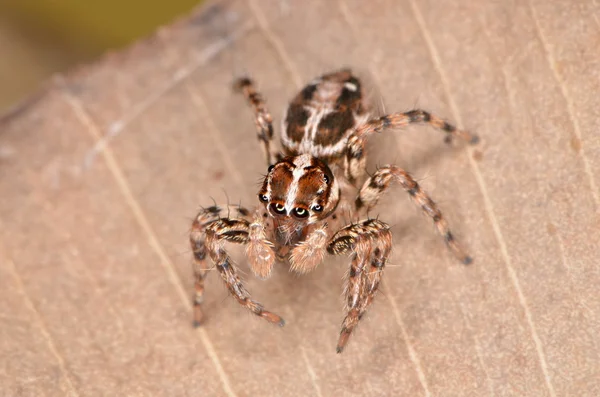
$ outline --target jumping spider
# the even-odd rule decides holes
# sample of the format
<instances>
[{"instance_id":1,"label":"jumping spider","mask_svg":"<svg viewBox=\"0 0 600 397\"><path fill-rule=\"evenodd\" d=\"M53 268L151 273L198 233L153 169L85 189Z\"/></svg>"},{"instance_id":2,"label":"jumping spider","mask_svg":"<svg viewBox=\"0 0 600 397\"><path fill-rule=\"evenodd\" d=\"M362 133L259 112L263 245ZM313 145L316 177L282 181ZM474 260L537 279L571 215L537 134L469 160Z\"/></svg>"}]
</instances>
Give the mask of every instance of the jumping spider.
<instances>
[{"instance_id":1,"label":"jumping spider","mask_svg":"<svg viewBox=\"0 0 600 397\"><path fill-rule=\"evenodd\" d=\"M233 297L243 306L269 322L284 326L284 320L252 299L238 276L236 268L224 248L224 242L244 244L251 269L257 277L268 278L276 259L289 262L291 270L300 273L310 272L322 261L326 253L333 255L351 254L351 262L345 289L347 311L337 345L337 352L342 353L351 333L375 297L392 245L392 235L387 224L377 219L370 218L336 229L341 211L348 211L352 218L366 215L393 181L399 183L426 215L430 217L449 248L462 263L469 265L472 261L455 239L443 215L432 200L406 171L393 165L380 168L361 185L365 170L365 143L370 136L389 128L395 128L414 123L426 123L445 132L447 141L457 137L474 144L478 138L423 110L414 110L373 118L363 102L360 81L348 70L340 70L314 79L296 95L289 105L283 123L281 142L283 147L281 152L276 152L271 145L273 134L272 119L261 96L249 78L238 79L235 86L245 97L254 110L258 137L264 147L269 170L257 195L261 204L254 213L240 206L212 206L200 211L193 222L190 239L194 257L195 290L194 309L194 324L199 325L203 316L201 305L203 299L207 253L211 258ZM359 188L354 200L347 200Z\"/></svg>"}]
</instances>

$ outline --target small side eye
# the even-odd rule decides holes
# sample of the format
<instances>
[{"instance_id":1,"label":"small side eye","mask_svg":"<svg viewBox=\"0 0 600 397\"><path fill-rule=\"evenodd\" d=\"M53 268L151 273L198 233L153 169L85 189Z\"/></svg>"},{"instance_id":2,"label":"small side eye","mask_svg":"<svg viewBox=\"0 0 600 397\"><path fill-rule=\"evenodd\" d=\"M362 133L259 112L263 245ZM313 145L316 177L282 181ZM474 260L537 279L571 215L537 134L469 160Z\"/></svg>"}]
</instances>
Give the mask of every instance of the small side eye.
<instances>
[{"instance_id":1,"label":"small side eye","mask_svg":"<svg viewBox=\"0 0 600 397\"><path fill-rule=\"evenodd\" d=\"M313 207L312 205L312 210L313 210L317 212L321 212L323 209L324 208L320 205L316 204Z\"/></svg>"},{"instance_id":2,"label":"small side eye","mask_svg":"<svg viewBox=\"0 0 600 397\"><path fill-rule=\"evenodd\" d=\"M280 214L284 214L286 213L285 206L281 204L278 204L274 203L270 205L270 207L275 213Z\"/></svg>"},{"instance_id":3,"label":"small side eye","mask_svg":"<svg viewBox=\"0 0 600 397\"><path fill-rule=\"evenodd\" d=\"M303 208L295 208L293 211L295 216L299 217L300 218L305 218L309 216L309 214L307 210Z\"/></svg>"},{"instance_id":4,"label":"small side eye","mask_svg":"<svg viewBox=\"0 0 600 397\"><path fill-rule=\"evenodd\" d=\"M329 184L330 180L328 176L326 175L324 175L324 180L326 184Z\"/></svg>"},{"instance_id":5,"label":"small side eye","mask_svg":"<svg viewBox=\"0 0 600 397\"><path fill-rule=\"evenodd\" d=\"M260 201L262 202L266 202L268 201L268 197L266 195L260 194L258 196Z\"/></svg>"},{"instance_id":6,"label":"small side eye","mask_svg":"<svg viewBox=\"0 0 600 397\"><path fill-rule=\"evenodd\" d=\"M270 165L268 168L268 172L271 172L273 170L274 166L275 165Z\"/></svg>"}]
</instances>

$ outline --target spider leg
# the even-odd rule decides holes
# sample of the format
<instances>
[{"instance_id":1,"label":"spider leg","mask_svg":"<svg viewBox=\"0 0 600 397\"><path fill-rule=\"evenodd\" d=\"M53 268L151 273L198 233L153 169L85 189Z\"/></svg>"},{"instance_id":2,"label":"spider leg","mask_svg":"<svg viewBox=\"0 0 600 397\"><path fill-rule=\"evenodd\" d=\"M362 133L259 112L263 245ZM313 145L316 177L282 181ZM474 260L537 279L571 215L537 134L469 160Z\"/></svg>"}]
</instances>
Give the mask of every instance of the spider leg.
<instances>
[{"instance_id":1,"label":"spider leg","mask_svg":"<svg viewBox=\"0 0 600 397\"><path fill-rule=\"evenodd\" d=\"M213 205L209 207L204 208L197 214L193 222L190 237L190 243L194 258L193 267L195 293L194 300L194 325L197 326L202 322L203 314L201 307L204 296L204 281L208 268L206 261L207 251L205 242L206 232L206 227L211 223L220 218L222 213L226 211L227 216L236 215L235 217L247 217L250 212L245 208L241 206L231 205Z\"/></svg>"},{"instance_id":2,"label":"spider leg","mask_svg":"<svg viewBox=\"0 0 600 397\"><path fill-rule=\"evenodd\" d=\"M247 244L249 240L249 222L245 219L223 218L219 217L222 208L214 206L200 212L193 223L190 235L190 241L194 255L195 288L196 292L194 303L194 326L200 325L203 315L201 308L204 291L204 280L206 273L206 254L210 256L230 292L239 303L254 313L270 322L283 326L285 321L279 316L263 309L261 304L251 299L250 295L245 289L229 256L224 248L224 242ZM247 217L249 213L244 207L230 206L243 217Z\"/></svg>"},{"instance_id":3,"label":"spider leg","mask_svg":"<svg viewBox=\"0 0 600 397\"><path fill-rule=\"evenodd\" d=\"M384 129L401 127L415 123L425 123L446 132L446 142L451 142L452 138L455 137L465 140L471 144L475 144L479 141L479 137L466 131L458 129L442 119L423 110L417 109L406 112L394 113L370 120L356 128L348 138L345 166L346 177L352 182L356 181L364 172L366 159L364 157L366 139L376 133L382 132Z\"/></svg>"},{"instance_id":4,"label":"spider leg","mask_svg":"<svg viewBox=\"0 0 600 397\"><path fill-rule=\"evenodd\" d=\"M335 234L329 243L327 249L329 253L337 255L352 252L352 259L345 291L347 310L347 314L343 321L336 349L337 353L341 353L345 347L353 331L372 302L378 289L384 267L391 250L392 238L388 225L378 220L372 219L346 226Z\"/></svg>"},{"instance_id":5,"label":"spider leg","mask_svg":"<svg viewBox=\"0 0 600 397\"><path fill-rule=\"evenodd\" d=\"M253 80L246 78L239 78L234 84L234 88L242 93L253 109L255 114L255 121L258 139L263 143L267 164L269 166L275 163L275 155L272 151L271 145L273 137L273 133L272 118L261 95L256 91Z\"/></svg>"},{"instance_id":6,"label":"spider leg","mask_svg":"<svg viewBox=\"0 0 600 397\"><path fill-rule=\"evenodd\" d=\"M444 239L448 247L459 260L464 264L469 264L473 261L472 257L468 255L456 240L449 227L448 223L435 203L411 176L404 170L395 166L387 166L378 170L368 179L365 182L361 189L355 202L357 210L364 208L368 210L372 208L390 185L392 181L398 182L427 216L431 217L439 233Z\"/></svg>"}]
</instances>

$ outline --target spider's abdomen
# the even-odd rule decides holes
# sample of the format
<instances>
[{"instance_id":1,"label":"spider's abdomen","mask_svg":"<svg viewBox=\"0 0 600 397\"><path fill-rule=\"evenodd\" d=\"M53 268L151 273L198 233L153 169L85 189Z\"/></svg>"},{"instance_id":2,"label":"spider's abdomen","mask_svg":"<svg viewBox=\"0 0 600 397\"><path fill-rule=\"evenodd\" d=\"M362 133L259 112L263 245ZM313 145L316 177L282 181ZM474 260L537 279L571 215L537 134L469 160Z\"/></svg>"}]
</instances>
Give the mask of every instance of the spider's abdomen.
<instances>
[{"instance_id":1,"label":"spider's abdomen","mask_svg":"<svg viewBox=\"0 0 600 397\"><path fill-rule=\"evenodd\" d=\"M282 143L287 155L309 154L314 157L328 159L340 157L344 153L349 133L356 125L365 122L368 116L364 108L360 82L349 70L341 70L333 73L324 75L308 84L291 102L285 114L282 131Z\"/></svg>"}]
</instances>

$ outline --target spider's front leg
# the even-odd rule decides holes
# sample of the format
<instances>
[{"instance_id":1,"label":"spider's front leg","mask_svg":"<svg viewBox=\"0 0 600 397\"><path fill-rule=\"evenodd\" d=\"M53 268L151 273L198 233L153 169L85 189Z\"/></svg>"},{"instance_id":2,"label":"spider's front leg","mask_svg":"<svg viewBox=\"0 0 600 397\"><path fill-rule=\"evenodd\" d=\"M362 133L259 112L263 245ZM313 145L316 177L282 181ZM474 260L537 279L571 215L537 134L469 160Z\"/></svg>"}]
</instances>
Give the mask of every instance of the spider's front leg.
<instances>
[{"instance_id":1,"label":"spider's front leg","mask_svg":"<svg viewBox=\"0 0 600 397\"><path fill-rule=\"evenodd\" d=\"M214 206L201 211L197 216L193 223L190 235L190 241L194 255L194 265L196 294L194 302L194 326L200 325L203 315L201 308L204 290L204 278L206 274L206 254L210 256L230 292L239 303L254 313L270 322L283 326L285 321L279 316L263 309L261 304L251 299L250 295L245 289L229 256L224 248L224 242L247 244L250 240L250 222L246 219L249 213L244 207L234 207L241 219L219 217L222 208Z\"/></svg>"},{"instance_id":2,"label":"spider's front leg","mask_svg":"<svg viewBox=\"0 0 600 397\"><path fill-rule=\"evenodd\" d=\"M273 137L272 117L267 108L262 96L258 93L252 80L248 78L239 78L234 84L234 89L241 92L252 107L255 114L255 121L258 139L263 143L267 164L269 166L275 163L275 156L272 151L271 145Z\"/></svg>"},{"instance_id":3,"label":"spider's front leg","mask_svg":"<svg viewBox=\"0 0 600 397\"><path fill-rule=\"evenodd\" d=\"M207 264L206 231L207 226L220 218L224 212L229 217L246 219L250 213L246 208L240 206L230 205L214 205L203 209L195 216L189 237L194 259L193 264L195 294L194 299L194 326L199 326L203 319L203 313L201 307L204 297L204 280L206 276L208 268Z\"/></svg>"},{"instance_id":4,"label":"spider's front leg","mask_svg":"<svg viewBox=\"0 0 600 397\"><path fill-rule=\"evenodd\" d=\"M464 264L471 264L473 260L464 250L456 240L440 210L435 203L411 176L404 170L395 166L386 166L376 171L370 178L366 180L359 193L355 203L357 210L364 208L368 210L374 206L393 180L398 182L410 196L415 203L421 207L422 211L432 219L439 233L444 239L448 247L459 260Z\"/></svg>"},{"instance_id":5,"label":"spider's front leg","mask_svg":"<svg viewBox=\"0 0 600 397\"><path fill-rule=\"evenodd\" d=\"M383 272L384 267L392 247L392 236L388 225L378 220L371 219L347 226L335 234L327 246L327 251L331 254L337 255L352 252L352 260L345 292L347 307L347 314L343 322L336 350L340 354L347 343L352 332L375 297Z\"/></svg>"}]
</instances>

